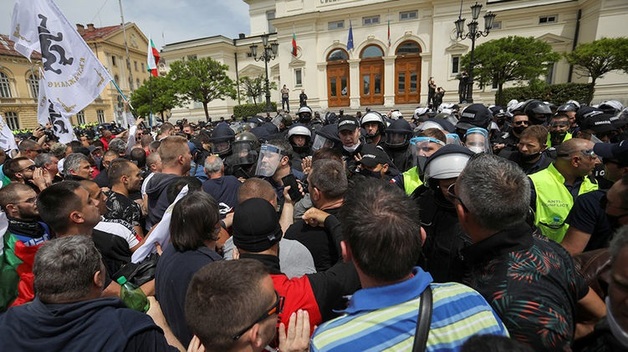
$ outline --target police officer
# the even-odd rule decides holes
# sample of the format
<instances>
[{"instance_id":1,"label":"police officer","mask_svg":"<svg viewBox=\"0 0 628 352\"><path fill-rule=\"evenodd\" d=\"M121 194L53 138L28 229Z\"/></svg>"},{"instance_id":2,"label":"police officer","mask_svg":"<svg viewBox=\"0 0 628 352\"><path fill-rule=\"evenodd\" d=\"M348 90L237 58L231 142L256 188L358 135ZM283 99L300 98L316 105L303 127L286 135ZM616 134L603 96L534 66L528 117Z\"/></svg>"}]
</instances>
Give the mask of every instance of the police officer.
<instances>
[{"instance_id":1,"label":"police officer","mask_svg":"<svg viewBox=\"0 0 628 352\"><path fill-rule=\"evenodd\" d=\"M379 112L371 110L361 117L361 127L366 132L364 136L367 144L379 145L383 144L383 138L382 138L385 134L386 125L383 116Z\"/></svg>"},{"instance_id":2,"label":"police officer","mask_svg":"<svg viewBox=\"0 0 628 352\"><path fill-rule=\"evenodd\" d=\"M411 152L409 148L409 142L412 135L413 131L409 123L404 119L397 119L399 120L394 120L386 130L384 149L391 159L396 168L402 172L407 170L414 166L414 163Z\"/></svg>"},{"instance_id":3,"label":"police officer","mask_svg":"<svg viewBox=\"0 0 628 352\"><path fill-rule=\"evenodd\" d=\"M312 137L312 133L309 128L302 124L298 123L291 126L291 127L288 131L287 138L291 145L294 152L292 162L293 167L302 172L301 163L302 159L312 155L311 145Z\"/></svg>"}]
</instances>

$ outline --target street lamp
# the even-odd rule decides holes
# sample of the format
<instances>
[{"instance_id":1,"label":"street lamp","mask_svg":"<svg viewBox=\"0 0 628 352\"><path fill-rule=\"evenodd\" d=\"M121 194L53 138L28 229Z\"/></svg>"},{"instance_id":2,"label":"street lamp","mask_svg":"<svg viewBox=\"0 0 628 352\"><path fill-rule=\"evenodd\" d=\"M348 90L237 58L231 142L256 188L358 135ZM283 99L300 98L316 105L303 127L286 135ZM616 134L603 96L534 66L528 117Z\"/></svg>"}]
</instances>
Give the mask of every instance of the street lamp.
<instances>
[{"instance_id":1,"label":"street lamp","mask_svg":"<svg viewBox=\"0 0 628 352\"><path fill-rule=\"evenodd\" d=\"M265 82L266 104L266 112L270 112L272 110L271 106L270 97L269 78L268 73L268 62L276 58L279 44L274 41L269 44L269 35L264 33L261 37L262 41L262 46L263 52L258 58L258 45L256 44L250 46L250 52L253 57L255 61L264 61L265 67Z\"/></svg>"},{"instance_id":2,"label":"street lamp","mask_svg":"<svg viewBox=\"0 0 628 352\"><path fill-rule=\"evenodd\" d=\"M477 38L489 36L488 35L493 26L493 23L496 16L495 14L489 11L484 16L485 26L484 31L478 31L478 19L483 5L476 2L475 4L471 6L472 20L468 25L468 32L464 34L464 26L466 19L460 17L454 22L456 28L457 38L462 39L470 38L472 42L469 70L468 68L469 80L468 85L466 88L466 101L469 103L473 103L473 78L474 58L475 42Z\"/></svg>"}]
</instances>

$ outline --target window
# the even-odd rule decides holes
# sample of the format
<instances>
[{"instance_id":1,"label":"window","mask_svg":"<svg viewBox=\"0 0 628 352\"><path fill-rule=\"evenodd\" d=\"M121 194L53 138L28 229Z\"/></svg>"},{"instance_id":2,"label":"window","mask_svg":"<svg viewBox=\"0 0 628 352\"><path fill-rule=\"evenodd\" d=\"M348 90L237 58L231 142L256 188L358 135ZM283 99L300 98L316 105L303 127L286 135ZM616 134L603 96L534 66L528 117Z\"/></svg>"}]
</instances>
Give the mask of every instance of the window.
<instances>
[{"instance_id":1,"label":"window","mask_svg":"<svg viewBox=\"0 0 628 352\"><path fill-rule=\"evenodd\" d=\"M377 16L373 16L365 17L362 18L362 24L366 26L371 25L379 24L380 22L380 17L378 14Z\"/></svg>"},{"instance_id":2,"label":"window","mask_svg":"<svg viewBox=\"0 0 628 352\"><path fill-rule=\"evenodd\" d=\"M145 67L144 63L141 63L141 71L143 72L147 71L145 69Z\"/></svg>"},{"instance_id":3,"label":"window","mask_svg":"<svg viewBox=\"0 0 628 352\"><path fill-rule=\"evenodd\" d=\"M38 99L39 91L39 79L36 74L30 74L28 77L28 84L30 89L31 97L35 99Z\"/></svg>"},{"instance_id":4,"label":"window","mask_svg":"<svg viewBox=\"0 0 628 352\"><path fill-rule=\"evenodd\" d=\"M340 20L342 21L338 21L328 22L328 30L343 29L344 27L344 20Z\"/></svg>"},{"instance_id":5,"label":"window","mask_svg":"<svg viewBox=\"0 0 628 352\"><path fill-rule=\"evenodd\" d=\"M138 71L138 62L136 61L134 61L134 67L135 71Z\"/></svg>"},{"instance_id":6,"label":"window","mask_svg":"<svg viewBox=\"0 0 628 352\"><path fill-rule=\"evenodd\" d=\"M0 98L10 98L12 97L10 83L9 77L4 73L0 71Z\"/></svg>"},{"instance_id":7,"label":"window","mask_svg":"<svg viewBox=\"0 0 628 352\"><path fill-rule=\"evenodd\" d=\"M379 47L375 45L370 45L363 50L361 56L362 59L369 58L376 58L381 57L383 56L383 52L380 47Z\"/></svg>"},{"instance_id":8,"label":"window","mask_svg":"<svg viewBox=\"0 0 628 352\"><path fill-rule=\"evenodd\" d=\"M105 123L104 111L102 110L97 110L97 115L98 123L101 124Z\"/></svg>"},{"instance_id":9,"label":"window","mask_svg":"<svg viewBox=\"0 0 628 352\"><path fill-rule=\"evenodd\" d=\"M77 121L79 125L81 125L85 124L85 120L84 111L80 111L76 114L77 118Z\"/></svg>"},{"instance_id":10,"label":"window","mask_svg":"<svg viewBox=\"0 0 628 352\"><path fill-rule=\"evenodd\" d=\"M545 81L548 84L553 84L555 67L556 63L553 63L555 64L549 66L546 74Z\"/></svg>"},{"instance_id":11,"label":"window","mask_svg":"<svg viewBox=\"0 0 628 352\"><path fill-rule=\"evenodd\" d=\"M492 26L491 30L498 30L502 29L502 22L500 21L494 21Z\"/></svg>"},{"instance_id":12,"label":"window","mask_svg":"<svg viewBox=\"0 0 628 352\"><path fill-rule=\"evenodd\" d=\"M327 61L347 60L349 59L349 57L345 50L340 49L336 49L329 54L328 57Z\"/></svg>"},{"instance_id":13,"label":"window","mask_svg":"<svg viewBox=\"0 0 628 352\"><path fill-rule=\"evenodd\" d=\"M459 55L453 55L452 57L451 74L454 75L460 73L460 62L461 56Z\"/></svg>"},{"instance_id":14,"label":"window","mask_svg":"<svg viewBox=\"0 0 628 352\"><path fill-rule=\"evenodd\" d=\"M295 74L295 86L301 86L302 84L302 69L300 68L296 68L294 72Z\"/></svg>"},{"instance_id":15,"label":"window","mask_svg":"<svg viewBox=\"0 0 628 352\"><path fill-rule=\"evenodd\" d=\"M412 11L408 11L400 12L399 15L399 19L400 21L409 20L413 20L418 18L418 11L416 10Z\"/></svg>"},{"instance_id":16,"label":"window","mask_svg":"<svg viewBox=\"0 0 628 352\"><path fill-rule=\"evenodd\" d=\"M119 78L119 76L118 75L114 75L114 81L118 84L120 83Z\"/></svg>"},{"instance_id":17,"label":"window","mask_svg":"<svg viewBox=\"0 0 628 352\"><path fill-rule=\"evenodd\" d=\"M268 33L274 33L276 32L276 28L273 26L272 21L273 20L275 19L275 14L276 14L275 10L270 10L272 11L267 11L266 14L268 29Z\"/></svg>"},{"instance_id":18,"label":"window","mask_svg":"<svg viewBox=\"0 0 628 352\"><path fill-rule=\"evenodd\" d=\"M20 128L19 120L17 112L6 112L5 116L7 125L8 125L10 129L15 130L19 130Z\"/></svg>"},{"instance_id":19,"label":"window","mask_svg":"<svg viewBox=\"0 0 628 352\"><path fill-rule=\"evenodd\" d=\"M116 59L116 58L113 54L111 57L112 66L117 66Z\"/></svg>"},{"instance_id":20,"label":"window","mask_svg":"<svg viewBox=\"0 0 628 352\"><path fill-rule=\"evenodd\" d=\"M541 16L539 19L539 24L557 23L557 15L551 15L549 16Z\"/></svg>"},{"instance_id":21,"label":"window","mask_svg":"<svg viewBox=\"0 0 628 352\"><path fill-rule=\"evenodd\" d=\"M140 87L141 85L139 77L137 80L136 78L136 89Z\"/></svg>"}]
</instances>

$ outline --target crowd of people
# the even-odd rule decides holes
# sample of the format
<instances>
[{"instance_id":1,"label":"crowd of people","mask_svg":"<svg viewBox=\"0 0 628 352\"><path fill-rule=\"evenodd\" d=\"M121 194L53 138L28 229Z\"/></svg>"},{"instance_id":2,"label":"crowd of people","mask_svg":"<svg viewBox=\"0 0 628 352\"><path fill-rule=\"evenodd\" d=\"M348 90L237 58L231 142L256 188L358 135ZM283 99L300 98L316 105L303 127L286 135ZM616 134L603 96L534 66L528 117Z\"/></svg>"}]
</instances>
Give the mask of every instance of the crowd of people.
<instances>
[{"instance_id":1,"label":"crowd of people","mask_svg":"<svg viewBox=\"0 0 628 352\"><path fill-rule=\"evenodd\" d=\"M314 112L303 97L295 115L285 110L276 114L205 124L178 121L147 128L140 119L129 130L110 124L77 132L77 140L62 145L42 128L20 140L16 151L1 151L0 226L2 233L0 265L0 339L7 350L226 351L246 350L317 351L628 351L628 111L616 100L589 107L572 100L559 106L536 100L510 102L507 107L442 103L435 88L432 107L419 107L406 119L400 111ZM146 313L128 309L121 300L118 279L123 275L149 296L150 308ZM158 241L160 229L165 227L168 241Z\"/></svg>"}]
</instances>

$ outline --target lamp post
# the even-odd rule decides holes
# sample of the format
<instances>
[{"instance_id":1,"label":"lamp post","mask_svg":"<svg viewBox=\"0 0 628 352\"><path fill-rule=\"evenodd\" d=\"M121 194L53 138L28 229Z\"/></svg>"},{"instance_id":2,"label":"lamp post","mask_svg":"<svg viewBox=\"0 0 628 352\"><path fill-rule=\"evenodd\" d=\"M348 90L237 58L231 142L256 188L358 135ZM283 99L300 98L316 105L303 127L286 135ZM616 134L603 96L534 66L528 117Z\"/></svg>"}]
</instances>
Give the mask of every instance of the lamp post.
<instances>
[{"instance_id":1,"label":"lamp post","mask_svg":"<svg viewBox=\"0 0 628 352\"><path fill-rule=\"evenodd\" d=\"M262 46L263 52L258 58L258 45L256 44L250 46L250 52L253 57L255 61L264 61L265 67L265 82L266 104L266 112L271 112L271 107L269 82L268 67L268 62L276 58L278 50L278 43L274 41L269 44L269 35L264 33L261 37L262 41Z\"/></svg>"},{"instance_id":2,"label":"lamp post","mask_svg":"<svg viewBox=\"0 0 628 352\"><path fill-rule=\"evenodd\" d=\"M454 22L456 27L457 38L462 39L470 38L472 43L470 55L470 64L468 69L469 81L466 90L466 101L469 103L473 103L473 83L474 75L473 77L475 43L476 39L487 36L492 28L495 16L495 14L489 11L484 16L485 26L484 31L478 31L478 19L483 5L476 2L475 4L471 6L472 16L472 21L468 25L468 32L464 34L464 26L466 19L460 17Z\"/></svg>"}]
</instances>

